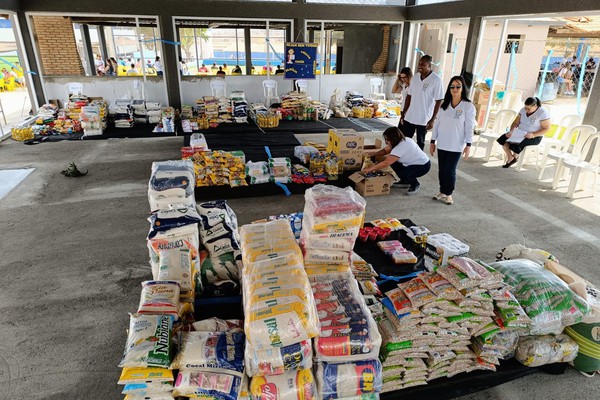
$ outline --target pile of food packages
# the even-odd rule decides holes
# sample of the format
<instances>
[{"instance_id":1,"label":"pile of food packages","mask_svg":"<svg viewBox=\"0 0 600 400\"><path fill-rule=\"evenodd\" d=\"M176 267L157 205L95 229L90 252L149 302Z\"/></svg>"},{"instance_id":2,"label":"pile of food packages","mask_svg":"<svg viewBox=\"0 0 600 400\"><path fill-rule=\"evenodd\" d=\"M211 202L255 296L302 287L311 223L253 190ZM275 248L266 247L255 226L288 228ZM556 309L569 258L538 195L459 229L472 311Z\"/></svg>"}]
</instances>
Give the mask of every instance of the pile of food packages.
<instances>
[{"instance_id":1,"label":"pile of food packages","mask_svg":"<svg viewBox=\"0 0 600 400\"><path fill-rule=\"evenodd\" d=\"M489 263L469 258L456 239L443 241L424 227L415 226L391 217L365 222L366 201L352 189L319 184L306 191L304 212L275 216L239 227L235 213L223 199L196 204L194 196L195 169L192 160L153 162L148 194L151 210L148 246L150 258L149 279L143 282L139 307L131 316L127 343L120 365L123 369L119 382L127 399L207 398L224 400L253 399L378 399L381 393L427 384L433 380L478 370L495 371L505 359L513 357L527 367L572 362L579 371L600 370L599 340L583 328L600 326L600 293L593 285L561 265L549 253L512 246L499 253L498 261ZM436 247L437 261L413 276L400 279L381 274L361 256L361 241L389 256L388 267L421 265L427 246ZM244 320L196 319L195 301L202 297L234 297L241 293Z\"/></svg>"},{"instance_id":2,"label":"pile of food packages","mask_svg":"<svg viewBox=\"0 0 600 400\"><path fill-rule=\"evenodd\" d=\"M191 107L186 106L186 113L182 115L182 120L188 120L196 123L198 126L193 126L194 130L212 128L216 127L222 123L247 123L247 110L248 106L243 91L232 92L231 98L223 97L205 96L196 100L195 105Z\"/></svg>"},{"instance_id":3,"label":"pile of food packages","mask_svg":"<svg viewBox=\"0 0 600 400\"><path fill-rule=\"evenodd\" d=\"M245 154L241 151L230 151L210 150L203 146L191 146L182 148L182 159L191 161L195 172L195 186L201 187L212 186L222 186L226 185L233 188L247 185L246 178L247 177Z\"/></svg>"}]
</instances>

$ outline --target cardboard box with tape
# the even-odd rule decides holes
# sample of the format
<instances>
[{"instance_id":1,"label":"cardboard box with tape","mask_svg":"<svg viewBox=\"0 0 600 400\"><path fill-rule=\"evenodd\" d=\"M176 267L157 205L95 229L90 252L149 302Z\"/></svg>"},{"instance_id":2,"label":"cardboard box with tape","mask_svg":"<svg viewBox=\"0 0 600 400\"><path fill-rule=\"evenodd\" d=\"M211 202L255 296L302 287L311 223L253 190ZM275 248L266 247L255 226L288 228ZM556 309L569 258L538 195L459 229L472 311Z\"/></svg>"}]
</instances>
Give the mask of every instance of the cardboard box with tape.
<instances>
[{"instance_id":1,"label":"cardboard box with tape","mask_svg":"<svg viewBox=\"0 0 600 400\"><path fill-rule=\"evenodd\" d=\"M360 195L365 196L385 195L390 193L392 184L396 178L388 172L383 172L381 176L371 177L367 177L361 172L356 172L349 177L355 184L355 189Z\"/></svg>"}]
</instances>

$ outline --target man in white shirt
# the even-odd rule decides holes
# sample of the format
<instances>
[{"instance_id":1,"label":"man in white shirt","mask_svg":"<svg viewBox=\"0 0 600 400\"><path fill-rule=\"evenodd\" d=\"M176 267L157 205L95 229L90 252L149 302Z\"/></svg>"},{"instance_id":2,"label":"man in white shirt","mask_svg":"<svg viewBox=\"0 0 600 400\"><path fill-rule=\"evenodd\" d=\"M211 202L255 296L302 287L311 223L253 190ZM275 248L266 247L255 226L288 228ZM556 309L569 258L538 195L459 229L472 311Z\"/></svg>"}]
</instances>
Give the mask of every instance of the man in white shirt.
<instances>
[{"instance_id":1,"label":"man in white shirt","mask_svg":"<svg viewBox=\"0 0 600 400\"><path fill-rule=\"evenodd\" d=\"M426 131L432 128L444 96L444 89L442 79L432 71L431 67L432 57L429 55L425 55L420 58L418 66L418 73L414 76L408 89L407 95L401 117L399 127L406 136L412 138L417 131L417 144L422 149L424 148Z\"/></svg>"}]
</instances>

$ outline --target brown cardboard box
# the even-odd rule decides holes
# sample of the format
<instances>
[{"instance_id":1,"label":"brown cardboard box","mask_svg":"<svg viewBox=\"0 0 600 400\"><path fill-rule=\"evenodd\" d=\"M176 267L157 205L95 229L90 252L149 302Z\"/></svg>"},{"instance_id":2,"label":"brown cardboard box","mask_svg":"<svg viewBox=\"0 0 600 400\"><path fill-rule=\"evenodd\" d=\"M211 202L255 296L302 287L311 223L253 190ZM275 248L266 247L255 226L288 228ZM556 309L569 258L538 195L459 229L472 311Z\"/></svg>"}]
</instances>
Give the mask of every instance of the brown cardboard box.
<instances>
[{"instance_id":1,"label":"brown cardboard box","mask_svg":"<svg viewBox=\"0 0 600 400\"><path fill-rule=\"evenodd\" d=\"M387 173L383 176L367 178L360 172L357 172L348 177L355 182L355 190L361 195L365 197L367 196L384 195L389 194L394 178L391 174Z\"/></svg>"},{"instance_id":2,"label":"brown cardboard box","mask_svg":"<svg viewBox=\"0 0 600 400\"><path fill-rule=\"evenodd\" d=\"M481 90L476 90L474 94L473 103L476 104L480 104L487 105L490 97L490 92L489 90L485 91Z\"/></svg>"},{"instance_id":3,"label":"brown cardboard box","mask_svg":"<svg viewBox=\"0 0 600 400\"><path fill-rule=\"evenodd\" d=\"M362 164L364 155L362 151L352 151L346 150L337 155L342 159L343 167L344 171L351 170L357 170L361 169Z\"/></svg>"},{"instance_id":4,"label":"brown cardboard box","mask_svg":"<svg viewBox=\"0 0 600 400\"><path fill-rule=\"evenodd\" d=\"M340 155L347 151L362 151L364 147L364 137L352 129L330 129L327 150L328 152L332 152L337 155Z\"/></svg>"},{"instance_id":5,"label":"brown cardboard box","mask_svg":"<svg viewBox=\"0 0 600 400\"><path fill-rule=\"evenodd\" d=\"M485 120L485 115L488 107L484 105L476 105L476 122L478 127L483 127Z\"/></svg>"}]
</instances>

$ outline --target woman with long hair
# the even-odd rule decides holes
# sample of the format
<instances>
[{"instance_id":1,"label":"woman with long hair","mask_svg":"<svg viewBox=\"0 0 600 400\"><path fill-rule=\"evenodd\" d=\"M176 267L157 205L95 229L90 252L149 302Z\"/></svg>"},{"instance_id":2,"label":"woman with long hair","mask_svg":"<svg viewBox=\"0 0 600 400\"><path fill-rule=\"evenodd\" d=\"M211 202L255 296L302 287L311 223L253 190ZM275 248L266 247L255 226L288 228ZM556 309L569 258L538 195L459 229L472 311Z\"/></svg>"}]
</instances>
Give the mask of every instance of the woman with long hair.
<instances>
[{"instance_id":1,"label":"woman with long hair","mask_svg":"<svg viewBox=\"0 0 600 400\"><path fill-rule=\"evenodd\" d=\"M399 128L395 127L390 127L383 132L383 136L385 141L386 146L382 149L372 154L373 157L388 155L384 160L364 170L363 173L369 173L390 166L401 180L393 186L408 188L407 195L412 195L418 192L420 184L417 178L421 177L428 173L431 166L431 162L427 156L418 146L414 140L406 138Z\"/></svg>"},{"instance_id":2,"label":"woman with long hair","mask_svg":"<svg viewBox=\"0 0 600 400\"><path fill-rule=\"evenodd\" d=\"M407 94L408 88L410 84L413 74L409 67L405 67L401 69L393 86L392 91L396 96L396 98L400 98L400 108L402 111Z\"/></svg>"},{"instance_id":3,"label":"woman with long hair","mask_svg":"<svg viewBox=\"0 0 600 400\"><path fill-rule=\"evenodd\" d=\"M440 187L439 193L432 199L444 201L448 206L453 204L452 195L454 191L456 182L456 170L462 154L465 160L469 157L475 123L476 109L468 98L467 88L464 78L460 76L455 76L450 79L432 134L430 145L430 152L433 157L437 149L438 157L438 176Z\"/></svg>"}]
</instances>

